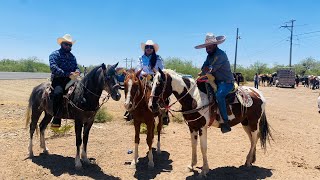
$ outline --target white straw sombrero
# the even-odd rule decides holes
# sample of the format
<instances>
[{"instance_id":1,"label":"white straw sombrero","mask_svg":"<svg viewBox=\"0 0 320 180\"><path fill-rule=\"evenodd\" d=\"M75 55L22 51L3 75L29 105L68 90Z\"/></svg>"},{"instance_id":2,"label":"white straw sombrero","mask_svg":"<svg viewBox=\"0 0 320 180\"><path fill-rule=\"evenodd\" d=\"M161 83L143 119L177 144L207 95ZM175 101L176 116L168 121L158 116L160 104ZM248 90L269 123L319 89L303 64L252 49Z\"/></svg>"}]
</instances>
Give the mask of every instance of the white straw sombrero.
<instances>
[{"instance_id":1,"label":"white straw sombrero","mask_svg":"<svg viewBox=\"0 0 320 180\"><path fill-rule=\"evenodd\" d=\"M156 53L159 49L159 45L156 43L155 43L151 40L147 40L146 43L141 43L141 48L144 53L145 49L145 46L147 45L151 45L155 48L154 49Z\"/></svg>"},{"instance_id":2,"label":"white straw sombrero","mask_svg":"<svg viewBox=\"0 0 320 180\"><path fill-rule=\"evenodd\" d=\"M197 49L204 48L209 45L216 44L220 44L224 42L226 38L225 36L219 36L215 37L212 33L208 33L206 34L205 43L194 47Z\"/></svg>"}]
</instances>

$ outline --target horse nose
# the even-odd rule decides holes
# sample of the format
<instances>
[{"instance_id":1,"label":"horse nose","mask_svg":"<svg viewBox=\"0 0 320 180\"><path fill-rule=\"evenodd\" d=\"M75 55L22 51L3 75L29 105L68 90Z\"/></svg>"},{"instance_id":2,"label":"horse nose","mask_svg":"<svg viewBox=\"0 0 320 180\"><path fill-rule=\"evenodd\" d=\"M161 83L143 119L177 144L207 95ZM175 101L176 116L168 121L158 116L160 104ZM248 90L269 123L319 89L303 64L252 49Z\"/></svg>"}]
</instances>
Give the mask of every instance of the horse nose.
<instances>
[{"instance_id":1,"label":"horse nose","mask_svg":"<svg viewBox=\"0 0 320 180\"><path fill-rule=\"evenodd\" d=\"M130 103L125 102L124 105L125 109L128 110L129 108Z\"/></svg>"},{"instance_id":2,"label":"horse nose","mask_svg":"<svg viewBox=\"0 0 320 180\"><path fill-rule=\"evenodd\" d=\"M149 108L153 113L159 112L158 111L158 104L156 103L152 103L151 107L150 105Z\"/></svg>"}]
</instances>

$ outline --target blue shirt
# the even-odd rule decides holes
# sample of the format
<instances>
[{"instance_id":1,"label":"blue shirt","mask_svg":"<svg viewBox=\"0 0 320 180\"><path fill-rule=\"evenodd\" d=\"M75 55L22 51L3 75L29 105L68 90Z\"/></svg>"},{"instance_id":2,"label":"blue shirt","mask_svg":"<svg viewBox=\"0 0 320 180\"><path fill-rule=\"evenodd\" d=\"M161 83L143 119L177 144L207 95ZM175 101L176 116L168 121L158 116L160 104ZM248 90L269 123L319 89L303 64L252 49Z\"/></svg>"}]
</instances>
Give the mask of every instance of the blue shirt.
<instances>
[{"instance_id":1,"label":"blue shirt","mask_svg":"<svg viewBox=\"0 0 320 180\"><path fill-rule=\"evenodd\" d=\"M225 52L218 48L217 48L213 55L208 55L206 60L203 65L201 69L203 71L204 68L207 67L210 69L211 69L211 73L215 78L216 81L222 81L229 82L233 82L234 80L233 73L232 75L230 64L227 56Z\"/></svg>"},{"instance_id":2,"label":"blue shirt","mask_svg":"<svg viewBox=\"0 0 320 180\"><path fill-rule=\"evenodd\" d=\"M70 52L65 52L61 49L60 49L51 53L51 54L49 57L50 69L52 73L51 76L52 78L59 77L69 77L70 73L73 72L77 71L80 72L80 70L79 70L75 56Z\"/></svg>"},{"instance_id":3,"label":"blue shirt","mask_svg":"<svg viewBox=\"0 0 320 180\"><path fill-rule=\"evenodd\" d=\"M151 55L148 56L144 55L140 57L139 58L137 67L136 71L137 70L143 69L142 70L140 75L149 74L153 75L154 73L150 66L150 63ZM157 71L158 69L159 67L162 71L164 68L164 66L162 58L158 55L157 54L157 59L156 63L154 67Z\"/></svg>"}]
</instances>

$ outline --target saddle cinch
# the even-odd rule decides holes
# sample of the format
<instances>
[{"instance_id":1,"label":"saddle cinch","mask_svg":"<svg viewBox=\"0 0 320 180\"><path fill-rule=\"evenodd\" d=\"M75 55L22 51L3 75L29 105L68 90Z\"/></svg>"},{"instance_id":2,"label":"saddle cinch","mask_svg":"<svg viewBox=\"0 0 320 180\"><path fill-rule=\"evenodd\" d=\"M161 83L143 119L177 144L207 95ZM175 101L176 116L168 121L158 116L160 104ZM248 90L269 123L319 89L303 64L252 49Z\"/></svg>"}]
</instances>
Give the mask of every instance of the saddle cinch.
<instances>
[{"instance_id":1,"label":"saddle cinch","mask_svg":"<svg viewBox=\"0 0 320 180\"><path fill-rule=\"evenodd\" d=\"M240 86L240 88L237 83L234 83L234 87L229 93L226 97L227 111L231 110L228 105L233 104L241 103L243 107L251 107L253 103L253 101L248 91ZM216 98L211 98L216 95L215 94L217 90L217 86L215 82L215 78L214 76L210 74L206 74L206 75L199 77L197 80L198 87L201 89L202 87L202 92L204 92L208 94L210 103L214 103L212 101ZM216 110L212 109L210 111L210 115L212 118L216 112Z\"/></svg>"},{"instance_id":2,"label":"saddle cinch","mask_svg":"<svg viewBox=\"0 0 320 180\"><path fill-rule=\"evenodd\" d=\"M73 93L78 82L78 80L76 79L71 79L67 84L65 87L65 89L63 97L63 102L60 106L61 110L62 109L57 115L58 116L60 116L66 112L68 112L68 105L70 100L69 100L73 94ZM42 104L41 102L40 106L45 107L46 105L52 109L53 103L52 98L53 92L53 88L51 85L51 81L47 86L42 95Z\"/></svg>"}]
</instances>

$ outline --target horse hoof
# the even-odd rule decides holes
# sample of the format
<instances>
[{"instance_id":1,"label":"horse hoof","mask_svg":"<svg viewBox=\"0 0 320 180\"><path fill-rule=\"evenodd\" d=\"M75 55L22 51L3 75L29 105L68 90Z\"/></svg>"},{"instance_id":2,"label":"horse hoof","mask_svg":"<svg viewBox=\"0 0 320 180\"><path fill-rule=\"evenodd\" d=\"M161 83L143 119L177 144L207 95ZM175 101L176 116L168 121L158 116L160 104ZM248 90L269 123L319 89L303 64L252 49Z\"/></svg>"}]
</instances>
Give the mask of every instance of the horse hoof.
<instances>
[{"instance_id":1,"label":"horse hoof","mask_svg":"<svg viewBox=\"0 0 320 180\"><path fill-rule=\"evenodd\" d=\"M187 167L187 171L190 172L192 172L194 170L193 167L194 166L188 165Z\"/></svg>"},{"instance_id":2,"label":"horse hoof","mask_svg":"<svg viewBox=\"0 0 320 180\"><path fill-rule=\"evenodd\" d=\"M77 165L76 163L75 168L77 170L81 170L82 168L82 164L80 162L80 165Z\"/></svg>"},{"instance_id":3,"label":"horse hoof","mask_svg":"<svg viewBox=\"0 0 320 180\"><path fill-rule=\"evenodd\" d=\"M243 165L248 168L252 167L252 163L249 163L247 162Z\"/></svg>"},{"instance_id":4,"label":"horse hoof","mask_svg":"<svg viewBox=\"0 0 320 180\"><path fill-rule=\"evenodd\" d=\"M29 152L29 158L35 157L34 156L33 152Z\"/></svg>"},{"instance_id":5,"label":"horse hoof","mask_svg":"<svg viewBox=\"0 0 320 180\"><path fill-rule=\"evenodd\" d=\"M91 164L90 160L88 158L85 158L81 160L86 164Z\"/></svg>"},{"instance_id":6,"label":"horse hoof","mask_svg":"<svg viewBox=\"0 0 320 180\"><path fill-rule=\"evenodd\" d=\"M206 176L208 172L208 170L202 170L199 176L202 177L206 177Z\"/></svg>"},{"instance_id":7,"label":"horse hoof","mask_svg":"<svg viewBox=\"0 0 320 180\"><path fill-rule=\"evenodd\" d=\"M46 155L50 154L49 153L49 151L47 150L43 150L43 153Z\"/></svg>"},{"instance_id":8,"label":"horse hoof","mask_svg":"<svg viewBox=\"0 0 320 180\"><path fill-rule=\"evenodd\" d=\"M154 162L148 162L148 169L153 169L154 167Z\"/></svg>"}]
</instances>

